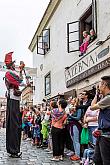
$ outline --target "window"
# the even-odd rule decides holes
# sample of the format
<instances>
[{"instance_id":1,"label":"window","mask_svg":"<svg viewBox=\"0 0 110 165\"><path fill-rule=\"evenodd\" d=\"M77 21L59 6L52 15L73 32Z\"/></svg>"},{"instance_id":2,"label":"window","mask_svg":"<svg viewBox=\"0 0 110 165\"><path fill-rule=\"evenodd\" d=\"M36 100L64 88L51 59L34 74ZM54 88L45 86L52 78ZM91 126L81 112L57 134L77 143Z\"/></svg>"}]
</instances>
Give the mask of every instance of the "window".
<instances>
[{"instance_id":1,"label":"window","mask_svg":"<svg viewBox=\"0 0 110 165\"><path fill-rule=\"evenodd\" d=\"M43 33L39 36L37 36L37 54L44 55L49 51L50 47L50 29L45 29L41 32Z\"/></svg>"},{"instance_id":2,"label":"window","mask_svg":"<svg viewBox=\"0 0 110 165\"><path fill-rule=\"evenodd\" d=\"M79 51L79 47L83 41L83 31L88 31L89 33L91 29L95 29L94 30L97 35L97 20L96 5L96 0L92 0L92 4L90 6L81 17L78 21L72 22L67 24L67 45L68 53L72 52Z\"/></svg>"},{"instance_id":3,"label":"window","mask_svg":"<svg viewBox=\"0 0 110 165\"><path fill-rule=\"evenodd\" d=\"M51 78L50 71L45 77L45 96L49 95L51 92Z\"/></svg>"}]
</instances>

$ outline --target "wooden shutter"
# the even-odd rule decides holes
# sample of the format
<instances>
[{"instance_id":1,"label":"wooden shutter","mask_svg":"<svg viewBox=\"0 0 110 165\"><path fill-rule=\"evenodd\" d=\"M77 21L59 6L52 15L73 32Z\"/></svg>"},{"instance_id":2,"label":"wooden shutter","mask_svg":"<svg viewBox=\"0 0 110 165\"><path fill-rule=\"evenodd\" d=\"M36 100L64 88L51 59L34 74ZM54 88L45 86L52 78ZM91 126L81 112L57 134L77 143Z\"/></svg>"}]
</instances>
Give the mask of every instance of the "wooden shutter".
<instances>
[{"instance_id":1,"label":"wooden shutter","mask_svg":"<svg viewBox=\"0 0 110 165\"><path fill-rule=\"evenodd\" d=\"M80 26L79 21L74 21L76 22L67 23L67 47L68 53L73 52L79 51L79 31L80 27L78 26Z\"/></svg>"},{"instance_id":2,"label":"wooden shutter","mask_svg":"<svg viewBox=\"0 0 110 165\"><path fill-rule=\"evenodd\" d=\"M37 36L37 54L44 55L43 42L43 35L39 36Z\"/></svg>"},{"instance_id":3,"label":"wooden shutter","mask_svg":"<svg viewBox=\"0 0 110 165\"><path fill-rule=\"evenodd\" d=\"M50 29L45 29L41 32L43 33L39 36L37 36L37 54L43 55L47 54L46 53L50 48Z\"/></svg>"}]
</instances>

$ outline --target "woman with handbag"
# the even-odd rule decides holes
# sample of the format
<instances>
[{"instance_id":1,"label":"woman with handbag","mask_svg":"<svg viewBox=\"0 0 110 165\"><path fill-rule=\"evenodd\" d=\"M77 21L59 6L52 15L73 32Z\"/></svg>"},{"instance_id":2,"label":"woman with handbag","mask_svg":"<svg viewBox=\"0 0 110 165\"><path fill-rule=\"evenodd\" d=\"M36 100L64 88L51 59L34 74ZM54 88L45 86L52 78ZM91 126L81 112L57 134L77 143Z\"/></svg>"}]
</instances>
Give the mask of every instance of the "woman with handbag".
<instances>
[{"instance_id":1,"label":"woman with handbag","mask_svg":"<svg viewBox=\"0 0 110 165\"><path fill-rule=\"evenodd\" d=\"M96 142L96 138L92 135L92 133L98 126L98 122L99 110L92 111L90 108L89 106L85 114L84 119L84 123L87 124L88 131L89 135L89 141L92 142L95 146Z\"/></svg>"},{"instance_id":2,"label":"woman with handbag","mask_svg":"<svg viewBox=\"0 0 110 165\"><path fill-rule=\"evenodd\" d=\"M82 131L81 142L82 140L83 144L88 144L88 148L85 149L83 155L82 161L81 162L85 165L89 165L90 161L90 158L93 157L94 150L93 147L92 148L90 144L92 144L92 146L95 146L96 144L96 139L93 135L92 133L98 126L98 122L99 110L92 111L89 106L84 116L84 124L83 128L84 127Z\"/></svg>"}]
</instances>

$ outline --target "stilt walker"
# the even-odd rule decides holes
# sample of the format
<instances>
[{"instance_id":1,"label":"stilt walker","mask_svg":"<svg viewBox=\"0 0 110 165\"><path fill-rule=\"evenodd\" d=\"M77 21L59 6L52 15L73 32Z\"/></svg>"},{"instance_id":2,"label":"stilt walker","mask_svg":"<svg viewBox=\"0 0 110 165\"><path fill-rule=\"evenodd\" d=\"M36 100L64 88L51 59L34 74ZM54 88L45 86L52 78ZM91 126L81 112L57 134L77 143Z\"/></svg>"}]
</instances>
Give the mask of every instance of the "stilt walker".
<instances>
[{"instance_id":1,"label":"stilt walker","mask_svg":"<svg viewBox=\"0 0 110 165\"><path fill-rule=\"evenodd\" d=\"M15 61L12 61L12 56L13 52L9 52L11 53L6 54L5 59L5 63L7 67L8 70L5 75L5 82L7 89L7 101L6 118L6 149L8 154L9 152L9 156L16 158L17 158L21 157L22 153L20 151L21 134L21 130L22 118L20 112L20 100L21 90L20 92L19 87L22 82L19 75L18 74L15 70Z\"/></svg>"}]
</instances>

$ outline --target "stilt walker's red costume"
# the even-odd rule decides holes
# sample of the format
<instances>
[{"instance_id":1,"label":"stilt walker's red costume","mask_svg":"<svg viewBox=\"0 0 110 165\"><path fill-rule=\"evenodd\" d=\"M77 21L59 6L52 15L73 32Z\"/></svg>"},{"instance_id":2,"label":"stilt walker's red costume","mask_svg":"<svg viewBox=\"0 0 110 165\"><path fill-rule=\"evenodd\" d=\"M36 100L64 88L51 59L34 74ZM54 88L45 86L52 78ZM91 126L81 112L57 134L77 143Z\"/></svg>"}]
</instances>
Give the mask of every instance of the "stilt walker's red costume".
<instances>
[{"instance_id":1,"label":"stilt walker's red costume","mask_svg":"<svg viewBox=\"0 0 110 165\"><path fill-rule=\"evenodd\" d=\"M21 134L21 130L22 118L20 112L20 94L22 94L18 91L21 81L19 76L15 70L14 60L13 62L12 59L12 53L14 52L9 52L11 53L6 54L5 59L5 63L7 67L8 70L5 75L5 81L7 89L7 102L6 119L6 145L7 153L8 153L13 157L20 157L21 155L20 150Z\"/></svg>"}]
</instances>

